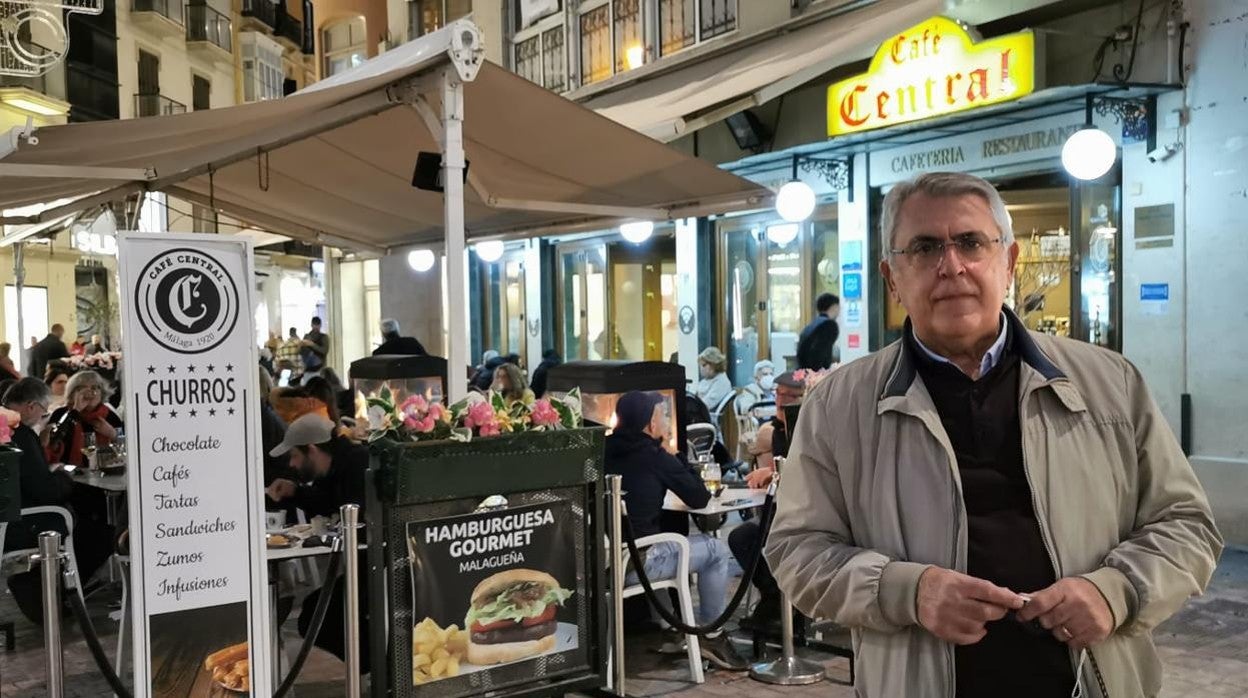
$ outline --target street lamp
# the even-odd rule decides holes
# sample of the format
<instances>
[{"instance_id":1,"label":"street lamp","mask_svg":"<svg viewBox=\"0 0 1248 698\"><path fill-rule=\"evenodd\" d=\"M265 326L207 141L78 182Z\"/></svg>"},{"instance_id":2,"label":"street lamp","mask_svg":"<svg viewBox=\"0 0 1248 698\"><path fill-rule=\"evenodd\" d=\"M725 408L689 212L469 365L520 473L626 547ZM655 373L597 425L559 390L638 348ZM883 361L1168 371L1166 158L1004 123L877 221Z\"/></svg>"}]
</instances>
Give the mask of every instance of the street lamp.
<instances>
[{"instance_id":1,"label":"street lamp","mask_svg":"<svg viewBox=\"0 0 1248 698\"><path fill-rule=\"evenodd\" d=\"M474 245L474 249L479 259L487 263L492 263L498 261L503 255L505 250L503 241L493 240L491 241L485 241Z\"/></svg>"},{"instance_id":2,"label":"street lamp","mask_svg":"<svg viewBox=\"0 0 1248 698\"><path fill-rule=\"evenodd\" d=\"M653 222L647 221L637 221L633 222L625 223L620 226L620 232L623 238L632 244L641 244L650 238L654 230L654 226Z\"/></svg>"},{"instance_id":3,"label":"street lamp","mask_svg":"<svg viewBox=\"0 0 1248 698\"><path fill-rule=\"evenodd\" d=\"M427 272L433 268L436 258L433 252L428 249L417 249L409 252L407 260L411 269L419 273Z\"/></svg>"},{"instance_id":4,"label":"street lamp","mask_svg":"<svg viewBox=\"0 0 1248 698\"><path fill-rule=\"evenodd\" d=\"M799 223L810 217L816 207L816 197L812 188L807 184L799 179L797 174L798 160L794 155L791 180L783 185L777 192L775 206L777 213L785 220L791 223Z\"/></svg>"},{"instance_id":5,"label":"street lamp","mask_svg":"<svg viewBox=\"0 0 1248 698\"><path fill-rule=\"evenodd\" d=\"M1071 135L1063 146L1061 160L1066 171L1074 177L1081 180L1094 180L1103 176L1113 167L1117 154L1117 147L1110 135L1101 129L1089 124Z\"/></svg>"}]
</instances>

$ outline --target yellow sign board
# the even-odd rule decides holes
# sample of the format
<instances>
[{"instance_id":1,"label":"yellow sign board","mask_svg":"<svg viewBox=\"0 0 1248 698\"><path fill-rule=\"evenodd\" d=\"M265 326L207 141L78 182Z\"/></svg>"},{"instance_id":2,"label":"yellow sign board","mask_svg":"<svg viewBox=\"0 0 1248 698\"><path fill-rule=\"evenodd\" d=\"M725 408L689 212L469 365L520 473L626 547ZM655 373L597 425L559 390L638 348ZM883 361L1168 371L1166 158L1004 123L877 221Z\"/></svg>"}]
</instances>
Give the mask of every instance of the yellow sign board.
<instances>
[{"instance_id":1,"label":"yellow sign board","mask_svg":"<svg viewBox=\"0 0 1248 698\"><path fill-rule=\"evenodd\" d=\"M1034 34L1029 30L978 42L961 24L943 17L934 17L883 42L876 53L867 72L831 85L828 89L828 133L830 137L896 125L955 113L1019 98L1034 91L1036 84L1036 42Z\"/></svg>"}]
</instances>

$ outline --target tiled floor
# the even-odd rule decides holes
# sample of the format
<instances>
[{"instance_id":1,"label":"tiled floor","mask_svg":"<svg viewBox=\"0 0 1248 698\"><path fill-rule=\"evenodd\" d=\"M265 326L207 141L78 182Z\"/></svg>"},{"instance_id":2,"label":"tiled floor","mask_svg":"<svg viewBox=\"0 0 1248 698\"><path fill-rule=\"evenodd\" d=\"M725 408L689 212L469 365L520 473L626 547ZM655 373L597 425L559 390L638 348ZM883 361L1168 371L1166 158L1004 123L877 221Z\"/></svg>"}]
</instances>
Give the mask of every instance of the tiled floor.
<instances>
[{"instance_id":1,"label":"tiled floor","mask_svg":"<svg viewBox=\"0 0 1248 698\"><path fill-rule=\"evenodd\" d=\"M1166 676L1163 697L1207 698L1248 694L1248 551L1226 551L1208 594L1187 604L1184 609L1154 634L1165 664ZM708 672L704 685L691 684L683 657L671 658L649 652L648 637L629 638L627 693L637 697L672 696L683 698L776 698L781 694L790 698L848 698L854 694L848 686L848 665L846 660L811 654L828 666L829 680L813 686L780 688L754 682L742 673ZM0 652L0 697L40 698L45 695L41 631L19 619L16 652ZM74 698L110 695L107 686L92 663L84 641L71 623L66 630L65 669L66 695ZM343 695L341 661L315 649L294 690L298 698L329 698ZM109 633L102 641L111 650L116 625L105 618L108 610L93 601L93 615L98 626ZM288 622L285 635L292 644L298 640Z\"/></svg>"}]
</instances>

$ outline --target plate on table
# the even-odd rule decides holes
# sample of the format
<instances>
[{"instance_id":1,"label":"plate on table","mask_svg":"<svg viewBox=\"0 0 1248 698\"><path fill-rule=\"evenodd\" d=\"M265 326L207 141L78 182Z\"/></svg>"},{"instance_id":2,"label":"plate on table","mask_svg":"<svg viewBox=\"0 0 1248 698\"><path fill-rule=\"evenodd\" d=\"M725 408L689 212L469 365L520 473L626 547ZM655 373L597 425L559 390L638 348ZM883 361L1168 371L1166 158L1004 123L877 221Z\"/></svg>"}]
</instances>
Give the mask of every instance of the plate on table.
<instances>
[{"instance_id":1,"label":"plate on table","mask_svg":"<svg viewBox=\"0 0 1248 698\"><path fill-rule=\"evenodd\" d=\"M296 546L297 539L292 536L281 534L266 534L266 547L269 549L288 549Z\"/></svg>"}]
</instances>

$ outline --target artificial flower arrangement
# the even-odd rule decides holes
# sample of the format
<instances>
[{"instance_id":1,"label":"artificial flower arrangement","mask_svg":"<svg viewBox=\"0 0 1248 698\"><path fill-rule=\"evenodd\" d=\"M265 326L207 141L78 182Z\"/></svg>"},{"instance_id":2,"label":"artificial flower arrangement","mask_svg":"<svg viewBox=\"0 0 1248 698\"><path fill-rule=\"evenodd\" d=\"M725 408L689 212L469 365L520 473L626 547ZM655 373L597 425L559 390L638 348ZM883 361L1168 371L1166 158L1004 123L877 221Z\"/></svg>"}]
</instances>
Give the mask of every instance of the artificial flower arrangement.
<instances>
[{"instance_id":1,"label":"artificial flower arrangement","mask_svg":"<svg viewBox=\"0 0 1248 698\"><path fill-rule=\"evenodd\" d=\"M121 360L122 356L121 352L101 352L91 355L76 355L60 360L74 370L92 370L97 369L112 370Z\"/></svg>"},{"instance_id":2,"label":"artificial flower arrangement","mask_svg":"<svg viewBox=\"0 0 1248 698\"><path fill-rule=\"evenodd\" d=\"M20 424L21 418L17 412L6 408L0 407L0 445L10 444L12 440L13 432Z\"/></svg>"},{"instance_id":3,"label":"artificial flower arrangement","mask_svg":"<svg viewBox=\"0 0 1248 698\"><path fill-rule=\"evenodd\" d=\"M793 378L803 384L807 393L815 387L825 378L838 368L840 364L834 364L828 368L816 370L810 369L799 369L793 372Z\"/></svg>"},{"instance_id":4,"label":"artificial flower arrangement","mask_svg":"<svg viewBox=\"0 0 1248 698\"><path fill-rule=\"evenodd\" d=\"M475 438L512 433L574 429L582 426L582 411L579 389L574 389L562 398L546 397L534 400L531 395L522 400L506 401L502 395L492 391L487 394L472 393L467 398L447 407L438 402L431 402L421 395L410 395L398 403L389 388L383 387L378 395L367 398L368 438L370 442L385 438L401 441L433 441L444 440L468 442Z\"/></svg>"}]
</instances>

